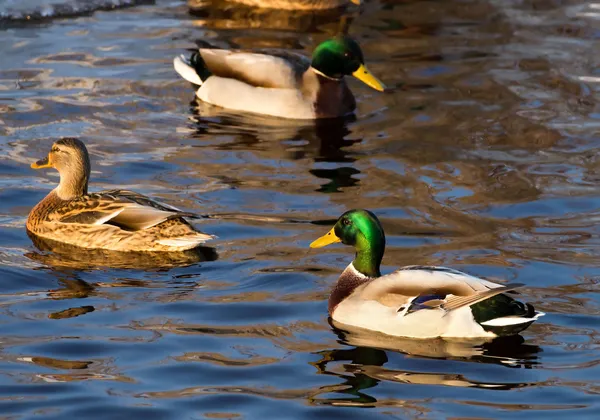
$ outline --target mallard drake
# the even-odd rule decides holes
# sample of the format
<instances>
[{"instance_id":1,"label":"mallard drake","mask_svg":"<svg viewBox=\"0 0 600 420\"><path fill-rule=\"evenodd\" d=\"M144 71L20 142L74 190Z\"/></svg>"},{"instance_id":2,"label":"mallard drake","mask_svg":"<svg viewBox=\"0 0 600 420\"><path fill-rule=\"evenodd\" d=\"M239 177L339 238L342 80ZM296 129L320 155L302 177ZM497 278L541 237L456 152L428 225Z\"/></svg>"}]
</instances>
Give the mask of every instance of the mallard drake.
<instances>
[{"instance_id":1,"label":"mallard drake","mask_svg":"<svg viewBox=\"0 0 600 420\"><path fill-rule=\"evenodd\" d=\"M32 164L32 168L36 169L53 167L58 170L60 177L59 185L32 209L25 224L29 233L44 239L86 248L97 248L116 251L181 251L194 248L214 237L195 230L184 218L199 217L191 213L183 212L173 207L159 203L143 195L128 190L111 190L88 194L88 182L90 174L90 162L87 150L83 142L74 138L64 138L55 142L47 157Z\"/></svg>"},{"instance_id":2,"label":"mallard drake","mask_svg":"<svg viewBox=\"0 0 600 420\"><path fill-rule=\"evenodd\" d=\"M339 117L353 112L356 106L354 97L344 79L344 75L352 75L374 89L381 91L385 88L384 84L371 74L364 63L363 54L357 42L348 37L340 36L326 41L317 46L310 61L305 57L296 55L280 56L216 49L201 48L188 59L183 56L175 57L174 62L175 70L185 79L199 87L195 95L202 101L228 109L293 119L307 119Z\"/></svg>"},{"instance_id":3,"label":"mallard drake","mask_svg":"<svg viewBox=\"0 0 600 420\"><path fill-rule=\"evenodd\" d=\"M240 3L248 6L266 8L289 10L324 10L342 7L351 2L359 6L361 2L360 0L228 0L235 3Z\"/></svg>"},{"instance_id":4,"label":"mallard drake","mask_svg":"<svg viewBox=\"0 0 600 420\"><path fill-rule=\"evenodd\" d=\"M338 242L355 247L356 253L355 258L340 276L329 298L328 310L332 320L336 323L380 332L388 335L421 338L446 337L492 337L500 335L513 335L525 329L544 314L534 310L532 305L519 302L506 294L523 285L518 283L501 285L450 268L431 266L407 266L387 275L381 276L380 267L385 248L385 236L382 226L374 214L366 210L356 209L344 213L329 232L310 244L310 248L318 248Z\"/></svg>"}]
</instances>

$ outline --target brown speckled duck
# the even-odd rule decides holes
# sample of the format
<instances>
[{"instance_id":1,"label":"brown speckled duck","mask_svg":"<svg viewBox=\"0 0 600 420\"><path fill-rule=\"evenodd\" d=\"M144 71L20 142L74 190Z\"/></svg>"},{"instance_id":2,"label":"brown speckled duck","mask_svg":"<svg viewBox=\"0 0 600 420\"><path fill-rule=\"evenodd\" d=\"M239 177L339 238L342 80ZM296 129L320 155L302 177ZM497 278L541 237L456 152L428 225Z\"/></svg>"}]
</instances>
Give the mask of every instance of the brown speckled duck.
<instances>
[{"instance_id":1,"label":"brown speckled duck","mask_svg":"<svg viewBox=\"0 0 600 420\"><path fill-rule=\"evenodd\" d=\"M26 228L30 234L49 240L85 248L103 249L117 251L182 251L194 248L214 237L196 230L184 219L198 216L155 201L143 195L128 190L111 190L88 194L88 182L90 174L90 161L86 147L80 140L73 138L64 138L54 143L47 157L32 164L32 168L36 169L53 167L60 173L60 184L32 209L27 219Z\"/></svg>"}]
</instances>

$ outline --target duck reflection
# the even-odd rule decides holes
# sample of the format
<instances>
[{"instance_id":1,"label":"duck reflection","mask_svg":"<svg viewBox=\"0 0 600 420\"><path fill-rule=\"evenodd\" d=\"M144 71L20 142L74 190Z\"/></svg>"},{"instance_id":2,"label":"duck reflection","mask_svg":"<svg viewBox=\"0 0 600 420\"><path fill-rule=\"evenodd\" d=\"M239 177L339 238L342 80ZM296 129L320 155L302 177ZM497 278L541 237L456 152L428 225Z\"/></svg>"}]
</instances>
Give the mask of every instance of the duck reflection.
<instances>
[{"instance_id":1,"label":"duck reflection","mask_svg":"<svg viewBox=\"0 0 600 420\"><path fill-rule=\"evenodd\" d=\"M273 160L284 159L292 161L312 160L316 163L325 163L348 164L331 168L312 168L307 171L317 178L327 180L315 191L326 193L341 192L342 188L352 187L359 184L358 176L361 172L350 164L357 160L349 148L362 140L347 138L351 132L348 127L357 120L353 114L343 118L315 120L310 122L278 119L266 116L232 113L202 102L193 102L194 106L191 110L193 114L193 137L204 140L218 138L220 139L218 144L213 143L196 146L220 150L250 150L260 158Z\"/></svg>"},{"instance_id":2,"label":"duck reflection","mask_svg":"<svg viewBox=\"0 0 600 420\"><path fill-rule=\"evenodd\" d=\"M427 339L415 339L391 336L357 328L350 329L346 324L343 329L336 326L334 321L329 320L340 341L345 344L362 347L366 346L375 348L395 351L413 356L440 359L447 359L497 364L512 367L530 368L537 363L537 353L541 352L541 348L535 345L525 344L523 337L519 335L491 338L481 337L469 339L449 339L445 338Z\"/></svg>"},{"instance_id":3,"label":"duck reflection","mask_svg":"<svg viewBox=\"0 0 600 420\"><path fill-rule=\"evenodd\" d=\"M70 308L61 311L50 313L48 316L49 319L64 319L77 317L94 311L96 309L92 306L88 305L85 306Z\"/></svg>"},{"instance_id":4,"label":"duck reflection","mask_svg":"<svg viewBox=\"0 0 600 420\"><path fill-rule=\"evenodd\" d=\"M33 357L22 357L18 359L19 361L32 363L42 367L52 368L56 369L73 370L87 369L94 361L88 360L66 360L54 358L39 356Z\"/></svg>"},{"instance_id":5,"label":"duck reflection","mask_svg":"<svg viewBox=\"0 0 600 420\"><path fill-rule=\"evenodd\" d=\"M352 15L357 9L348 1L349 7L342 7L319 10L289 10L274 8L256 8L236 3L220 0L205 1L199 0L188 0L189 13L194 17L196 25L214 29L234 29L251 28L284 30L305 33L317 32L320 26L337 21L340 17Z\"/></svg>"},{"instance_id":6,"label":"duck reflection","mask_svg":"<svg viewBox=\"0 0 600 420\"><path fill-rule=\"evenodd\" d=\"M490 363L510 367L530 368L536 364L536 354L542 350L537 346L524 344L524 339L519 336L461 341L439 339L429 340L420 340L363 333L356 331L351 332L335 329L341 342L353 346L353 348L335 349L318 352L321 358L313 364L321 374L338 376L343 380L342 386L324 387L321 394L333 392L346 395L342 398L314 398L320 404L358 406L373 406L379 401L363 391L378 385L381 380L407 384L436 385L504 390L525 387L527 383L487 382L470 379L464 374L430 372L385 368L384 366L389 360L385 350L399 352L412 356L450 360L456 360L479 363Z\"/></svg>"},{"instance_id":7,"label":"duck reflection","mask_svg":"<svg viewBox=\"0 0 600 420\"><path fill-rule=\"evenodd\" d=\"M30 238L39 251L28 252L24 255L34 261L53 267L64 267L80 269L91 269L103 267L118 268L153 269L165 270L172 268L189 266L201 262L217 260L218 254L214 248L202 247L182 252L122 252L97 249L91 249L81 248L41 238L27 232Z\"/></svg>"},{"instance_id":8,"label":"duck reflection","mask_svg":"<svg viewBox=\"0 0 600 420\"><path fill-rule=\"evenodd\" d=\"M37 378L49 383L66 382L73 382L93 380L106 380L133 383L133 379L118 373L117 368L108 362L100 360L68 360L39 356L23 356L16 359L21 362L30 363L45 370L50 369L57 372L51 373L39 373L35 375Z\"/></svg>"},{"instance_id":9,"label":"duck reflection","mask_svg":"<svg viewBox=\"0 0 600 420\"><path fill-rule=\"evenodd\" d=\"M84 281L76 277L72 278L60 277L58 281L61 288L49 290L47 294L48 298L55 300L86 299L94 292L95 287ZM48 318L53 320L72 318L84 315L95 311L94 306L88 305L82 306L75 306L48 314Z\"/></svg>"},{"instance_id":10,"label":"duck reflection","mask_svg":"<svg viewBox=\"0 0 600 420\"><path fill-rule=\"evenodd\" d=\"M64 278L60 278L58 284L64 288L49 291L48 296L53 299L57 300L68 299L79 299L86 298L94 291L94 287L82 280L77 278L72 279Z\"/></svg>"}]
</instances>

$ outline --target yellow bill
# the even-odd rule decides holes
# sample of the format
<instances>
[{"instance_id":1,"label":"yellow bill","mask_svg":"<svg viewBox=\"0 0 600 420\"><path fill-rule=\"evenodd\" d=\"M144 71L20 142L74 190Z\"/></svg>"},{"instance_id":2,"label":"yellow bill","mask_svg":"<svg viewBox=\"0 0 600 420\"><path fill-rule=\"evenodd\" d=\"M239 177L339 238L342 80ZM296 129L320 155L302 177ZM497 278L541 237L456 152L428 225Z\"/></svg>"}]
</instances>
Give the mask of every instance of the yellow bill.
<instances>
[{"instance_id":1,"label":"yellow bill","mask_svg":"<svg viewBox=\"0 0 600 420\"><path fill-rule=\"evenodd\" d=\"M366 65L363 64L354 72L351 74L355 77L372 88L379 91L383 91L386 87L381 81L371 74Z\"/></svg>"},{"instance_id":2,"label":"yellow bill","mask_svg":"<svg viewBox=\"0 0 600 420\"><path fill-rule=\"evenodd\" d=\"M353 3L359 5L361 4L361 0L349 0Z\"/></svg>"},{"instance_id":3,"label":"yellow bill","mask_svg":"<svg viewBox=\"0 0 600 420\"><path fill-rule=\"evenodd\" d=\"M36 169L47 168L52 167L52 164L49 156L47 156L47 157L31 164L31 168Z\"/></svg>"},{"instance_id":4,"label":"yellow bill","mask_svg":"<svg viewBox=\"0 0 600 420\"><path fill-rule=\"evenodd\" d=\"M341 238L337 237L334 230L336 228L332 228L328 233L322 236L311 243L310 246L312 248L320 248L334 243L341 242Z\"/></svg>"}]
</instances>

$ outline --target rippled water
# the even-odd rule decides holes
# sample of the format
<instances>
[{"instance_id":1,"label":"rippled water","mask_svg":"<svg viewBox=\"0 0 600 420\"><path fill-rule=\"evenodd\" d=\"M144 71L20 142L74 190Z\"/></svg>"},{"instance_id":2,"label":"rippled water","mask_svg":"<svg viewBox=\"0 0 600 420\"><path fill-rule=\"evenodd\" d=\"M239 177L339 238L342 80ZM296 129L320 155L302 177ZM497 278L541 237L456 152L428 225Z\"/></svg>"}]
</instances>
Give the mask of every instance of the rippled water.
<instances>
[{"instance_id":1,"label":"rippled water","mask_svg":"<svg viewBox=\"0 0 600 420\"><path fill-rule=\"evenodd\" d=\"M201 419L206 418L365 418L377 415L393 418L596 418L599 411L600 343L598 281L600 277L599 46L600 5L578 1L507 0L417 1L370 1L349 29L362 45L371 70L391 87L384 95L351 80L359 104L355 119L300 125L195 106L193 91L171 68L171 57L201 40L217 46L291 49L309 54L315 45L338 30L338 14L304 15L196 5L192 14L186 3L170 1L64 19L6 23L0 30L0 374L0 411L2 418L135 418ZM339 214L351 207L368 207L381 217L388 241L384 272L406 264L442 264L492 278L526 283L522 298L548 314L519 337L487 343L461 343L346 336L330 328L325 311L328 292L352 253L341 245L316 252L307 247ZM86 142L92 155L92 190L122 187L145 193L187 210L226 217L202 221L200 229L219 236L212 249L193 259L137 260L137 267L102 255L52 252L35 248L23 228L28 210L58 182L57 173L31 171L28 163L43 156L59 136L78 136Z\"/></svg>"}]
</instances>

